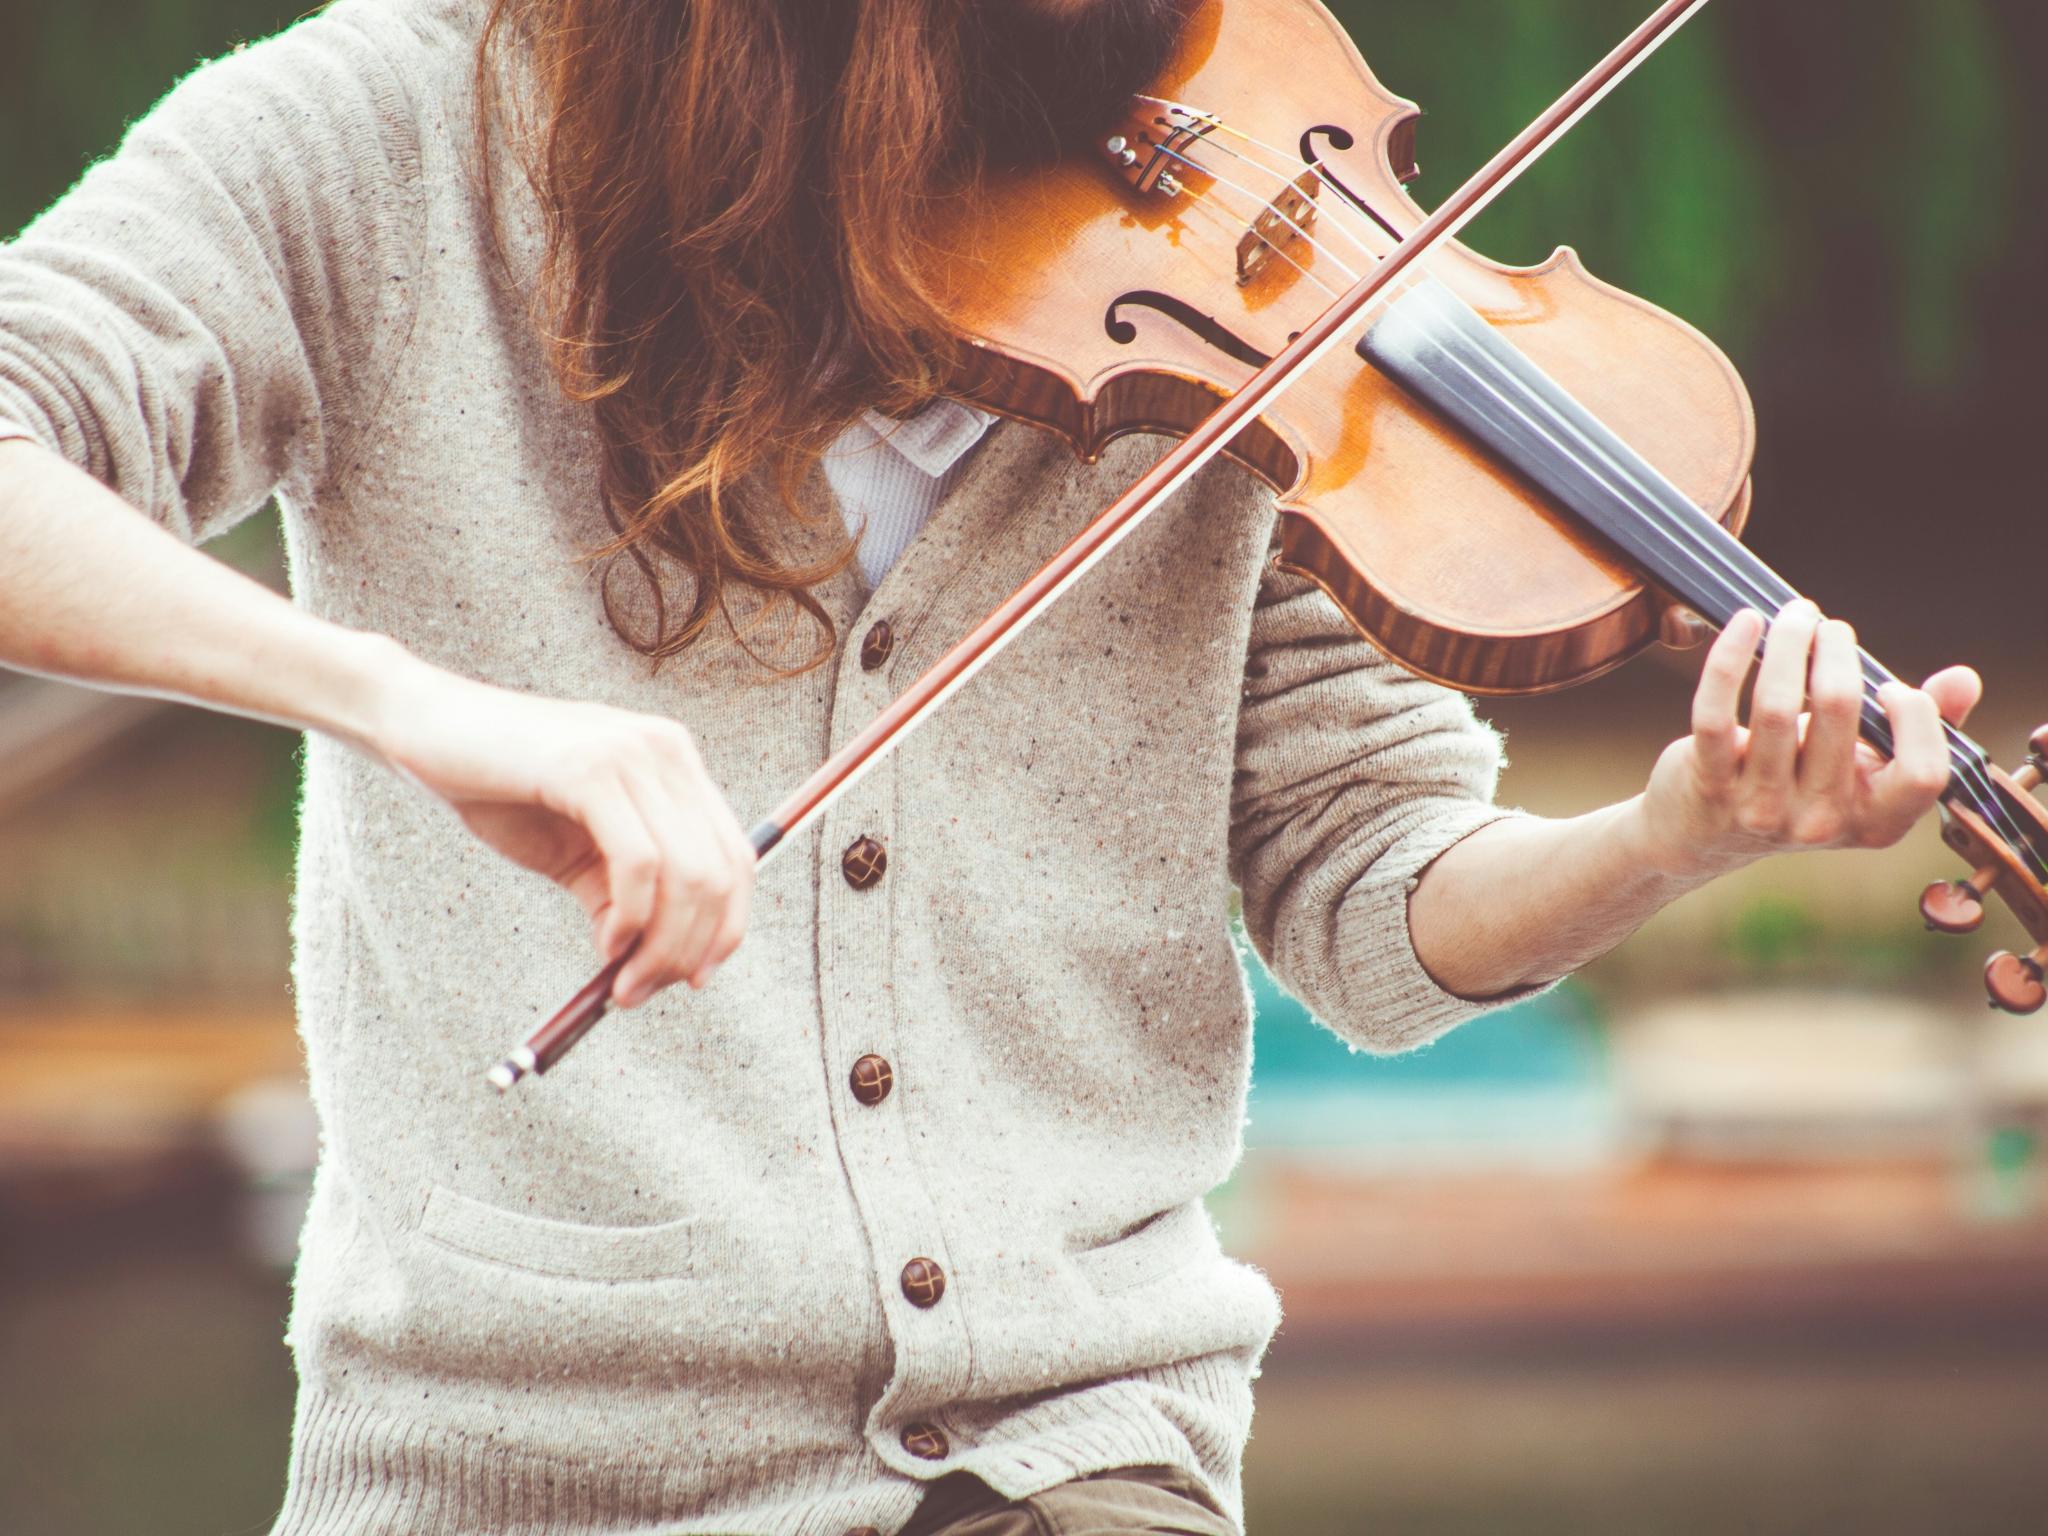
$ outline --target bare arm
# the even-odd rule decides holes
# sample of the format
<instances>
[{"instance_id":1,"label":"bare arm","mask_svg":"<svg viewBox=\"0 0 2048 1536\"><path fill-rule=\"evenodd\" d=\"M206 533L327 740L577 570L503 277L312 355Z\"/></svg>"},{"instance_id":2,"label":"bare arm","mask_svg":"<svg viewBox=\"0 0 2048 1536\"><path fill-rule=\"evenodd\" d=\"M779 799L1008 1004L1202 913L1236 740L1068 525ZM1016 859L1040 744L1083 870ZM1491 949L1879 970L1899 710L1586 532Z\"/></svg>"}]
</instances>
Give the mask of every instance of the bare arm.
<instances>
[{"instance_id":1,"label":"bare arm","mask_svg":"<svg viewBox=\"0 0 2048 1536\"><path fill-rule=\"evenodd\" d=\"M1882 694L1899 753L1887 762L1857 740L1861 685L1852 630L1801 601L1771 624L1746 727L1737 706L1764 623L1754 612L1737 616L1712 646L1694 703L1692 733L1666 748L1644 793L1614 806L1566 820L1524 818L1485 825L1445 851L1426 871L1409 901L1409 923L1417 957L1444 988L1463 997L1484 998L1554 979L1607 952L1670 901L1719 875L1776 852L1828 847L1878 847L1895 842L1934 805L1949 776L1941 716L1960 723L1981 691L1974 673L1954 667L1930 679L1924 691L1888 686Z\"/></svg>"},{"instance_id":2,"label":"bare arm","mask_svg":"<svg viewBox=\"0 0 2048 1536\"><path fill-rule=\"evenodd\" d=\"M325 622L158 526L62 457L26 440L0 441L0 664L112 690L156 695L296 727L324 731L369 748L377 680L408 659L396 642Z\"/></svg>"},{"instance_id":3,"label":"bare arm","mask_svg":"<svg viewBox=\"0 0 2048 1536\"><path fill-rule=\"evenodd\" d=\"M0 441L0 664L109 689L150 694L338 736L438 796L499 852L565 886L584 904L604 958L639 942L614 996L627 1006L678 979L702 986L743 935L754 860L738 826L680 724L591 704L544 699L482 684L428 666L391 639L323 621L167 532L62 457L25 440Z\"/></svg>"}]
</instances>

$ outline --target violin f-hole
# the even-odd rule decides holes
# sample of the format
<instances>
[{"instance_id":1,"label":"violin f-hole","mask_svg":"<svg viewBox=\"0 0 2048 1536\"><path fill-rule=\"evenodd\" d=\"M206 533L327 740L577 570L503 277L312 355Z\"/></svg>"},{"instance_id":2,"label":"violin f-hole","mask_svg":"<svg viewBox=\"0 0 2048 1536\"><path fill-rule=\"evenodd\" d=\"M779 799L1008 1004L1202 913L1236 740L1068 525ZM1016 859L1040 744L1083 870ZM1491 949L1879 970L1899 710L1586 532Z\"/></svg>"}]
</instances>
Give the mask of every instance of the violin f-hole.
<instances>
[{"instance_id":1,"label":"violin f-hole","mask_svg":"<svg viewBox=\"0 0 2048 1536\"><path fill-rule=\"evenodd\" d=\"M1121 306L1130 305L1151 308L1180 324L1208 344L1235 360L1253 367L1262 367L1271 361L1271 356L1254 347L1210 316L1174 296L1150 290L1130 290L1112 300L1104 315L1104 332L1119 345L1129 345L1137 339L1137 326L1119 313Z\"/></svg>"},{"instance_id":2,"label":"violin f-hole","mask_svg":"<svg viewBox=\"0 0 2048 1536\"><path fill-rule=\"evenodd\" d=\"M1321 124L1305 130L1299 142L1299 150L1302 160L1314 170L1343 197L1389 236L1397 241L1402 237L1391 223L1339 178L1331 168L1328 159L1318 151L1315 141L1318 137L1328 140L1330 148L1339 151L1349 150L1356 140L1349 130L1335 124Z\"/></svg>"}]
</instances>

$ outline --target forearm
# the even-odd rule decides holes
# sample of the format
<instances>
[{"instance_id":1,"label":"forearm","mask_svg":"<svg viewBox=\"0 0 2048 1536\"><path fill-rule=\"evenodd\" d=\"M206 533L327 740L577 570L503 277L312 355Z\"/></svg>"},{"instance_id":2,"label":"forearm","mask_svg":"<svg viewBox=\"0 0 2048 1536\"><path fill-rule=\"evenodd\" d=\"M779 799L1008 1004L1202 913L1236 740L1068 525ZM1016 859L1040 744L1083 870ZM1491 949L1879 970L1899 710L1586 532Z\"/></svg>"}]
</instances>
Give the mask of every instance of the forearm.
<instances>
[{"instance_id":1,"label":"forearm","mask_svg":"<svg viewBox=\"0 0 2048 1536\"><path fill-rule=\"evenodd\" d=\"M1765 856L1814 848L1889 846L1932 808L1950 781L1951 765L1941 720L1962 721L1979 695L1981 683L1968 668L1946 668L1919 691L1892 681L1879 690L1893 739L1889 761L1859 741L1864 685L1853 630L1795 598L1768 624L1752 609L1733 615L1707 656L1693 704L1692 732L1661 753L1644 794L1588 815L1561 821L1519 818L1488 824L1448 849L1428 868L1409 900L1410 935L1419 961L1446 991L1481 999L1560 977L1608 951L1676 896ZM1742 724L1737 703L1753 664L1757 668L1749 724Z\"/></svg>"},{"instance_id":2,"label":"forearm","mask_svg":"<svg viewBox=\"0 0 2048 1536\"><path fill-rule=\"evenodd\" d=\"M1644 832L1641 796L1568 820L1518 817L1487 824L1452 846L1429 866L1409 900L1409 927L1418 959L1442 988L1459 996L1481 999L1550 981L1577 969L1613 948L1663 906L1706 881L1706 876L1660 870Z\"/></svg>"},{"instance_id":3,"label":"forearm","mask_svg":"<svg viewBox=\"0 0 2048 1536\"><path fill-rule=\"evenodd\" d=\"M346 738L453 809L490 847L567 888L588 910L604 960L619 960L612 997L626 1007L679 980L701 987L741 940L756 861L751 846L679 722L582 701L550 699L477 682L417 659L391 639L325 622L162 530L87 475L37 445L0 440L0 664L120 691L154 694Z\"/></svg>"},{"instance_id":4,"label":"forearm","mask_svg":"<svg viewBox=\"0 0 2048 1536\"><path fill-rule=\"evenodd\" d=\"M178 540L66 460L29 441L0 441L0 664L102 688L162 696L297 727L321 729L361 745L368 742L379 679L406 660L396 642L316 619L264 586Z\"/></svg>"}]
</instances>

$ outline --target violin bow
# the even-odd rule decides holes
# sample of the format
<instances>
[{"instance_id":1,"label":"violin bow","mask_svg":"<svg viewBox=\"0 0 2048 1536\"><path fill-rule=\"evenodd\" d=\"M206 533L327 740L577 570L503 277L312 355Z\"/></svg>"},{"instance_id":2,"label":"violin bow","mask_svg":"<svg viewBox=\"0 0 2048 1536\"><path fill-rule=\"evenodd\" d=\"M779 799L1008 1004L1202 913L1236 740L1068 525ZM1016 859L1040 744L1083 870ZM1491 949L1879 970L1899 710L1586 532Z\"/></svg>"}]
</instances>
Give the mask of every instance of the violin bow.
<instances>
[{"instance_id":1,"label":"violin bow","mask_svg":"<svg viewBox=\"0 0 2048 1536\"><path fill-rule=\"evenodd\" d=\"M758 866L869 771L1134 530L1161 503L1220 452L1319 359L1341 344L1397 278L1455 236L1708 1L1665 0L1647 19L1474 174L1302 332L1249 379L848 743L835 753L748 834ZM486 1075L500 1093L555 1066L606 1013L613 984L631 949L610 963Z\"/></svg>"}]
</instances>

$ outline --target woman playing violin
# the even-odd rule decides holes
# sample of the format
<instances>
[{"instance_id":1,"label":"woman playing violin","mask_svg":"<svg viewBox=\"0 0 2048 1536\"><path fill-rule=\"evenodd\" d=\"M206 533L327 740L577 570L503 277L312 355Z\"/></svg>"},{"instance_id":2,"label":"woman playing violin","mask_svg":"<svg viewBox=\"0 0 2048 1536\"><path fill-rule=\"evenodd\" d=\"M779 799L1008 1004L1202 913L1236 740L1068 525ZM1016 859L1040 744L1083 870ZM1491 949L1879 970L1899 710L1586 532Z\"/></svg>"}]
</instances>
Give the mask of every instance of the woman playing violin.
<instances>
[{"instance_id":1,"label":"woman playing violin","mask_svg":"<svg viewBox=\"0 0 2048 1536\"><path fill-rule=\"evenodd\" d=\"M1278 1318L1273 1290L1221 1252L1200 1203L1238 1158L1251 1034L1229 896L1260 954L1331 1030L1367 1050L1400 1051L1569 974L1689 888L1776 851L1890 844L1932 806L1948 775L1940 718L1961 719L1978 688L1963 668L1884 693L1897 756L1859 747L1854 638L1806 604L1734 618L1708 652L1691 719L1632 800L1559 821L1494 806L1500 743L1459 695L1394 666L1311 584L1272 565L1273 493L1217 463L760 876L733 807L756 813L850 735L1158 454L1158 439L1125 438L1084 466L1050 437L947 396L957 341L920 271L921 229L961 180L1082 144L1156 73L1192 0L342 0L284 34L195 71L0 258L0 662L98 686L170 696L307 730L293 976L324 1144L288 1331L301 1381L282 1533L1238 1531L1253 1374ZM622 1012L537 1092L500 1099L477 1080L507 1030L587 974L594 944ZM294 593L283 600L193 549L276 496Z\"/></svg>"}]
</instances>

